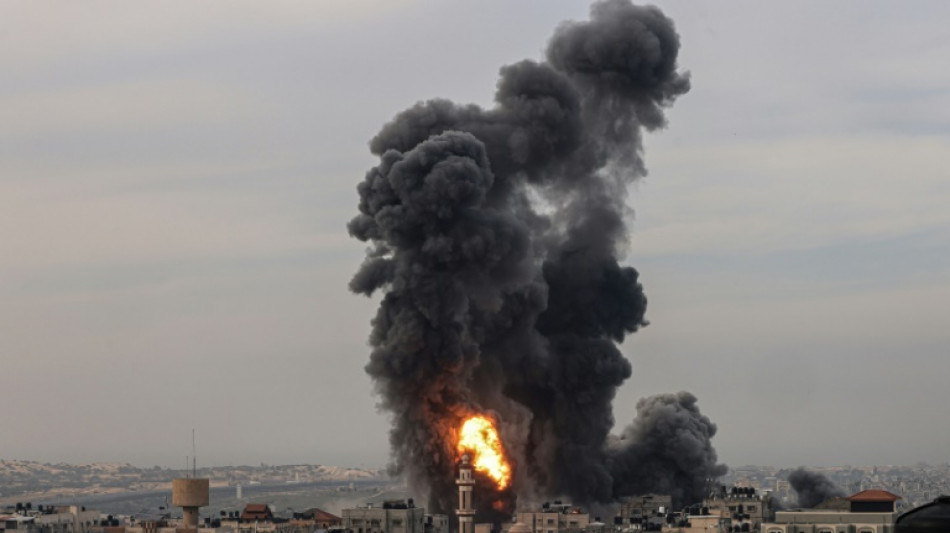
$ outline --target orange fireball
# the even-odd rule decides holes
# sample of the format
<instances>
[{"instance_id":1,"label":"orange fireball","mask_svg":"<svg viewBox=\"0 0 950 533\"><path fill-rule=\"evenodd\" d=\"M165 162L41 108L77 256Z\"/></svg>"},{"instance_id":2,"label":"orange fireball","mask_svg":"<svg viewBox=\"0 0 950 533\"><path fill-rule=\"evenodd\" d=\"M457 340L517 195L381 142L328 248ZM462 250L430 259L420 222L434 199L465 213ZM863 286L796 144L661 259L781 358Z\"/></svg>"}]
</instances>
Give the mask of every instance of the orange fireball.
<instances>
[{"instance_id":1,"label":"orange fireball","mask_svg":"<svg viewBox=\"0 0 950 533\"><path fill-rule=\"evenodd\" d=\"M458 450L460 454L468 452L472 457L472 464L476 470L484 473L494 480L499 490L505 489L510 482L511 470L504 455L504 451L496 429L492 421L487 417L477 415L467 418L461 428L459 434Z\"/></svg>"}]
</instances>

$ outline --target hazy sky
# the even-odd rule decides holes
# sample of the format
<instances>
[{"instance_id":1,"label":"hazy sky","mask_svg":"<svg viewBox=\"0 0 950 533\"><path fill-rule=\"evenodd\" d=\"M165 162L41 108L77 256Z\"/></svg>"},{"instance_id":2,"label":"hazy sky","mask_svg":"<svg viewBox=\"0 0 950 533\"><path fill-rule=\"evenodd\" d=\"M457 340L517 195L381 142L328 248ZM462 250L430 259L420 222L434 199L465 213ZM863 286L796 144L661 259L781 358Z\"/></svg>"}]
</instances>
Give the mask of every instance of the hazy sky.
<instances>
[{"instance_id":1,"label":"hazy sky","mask_svg":"<svg viewBox=\"0 0 950 533\"><path fill-rule=\"evenodd\" d=\"M197 428L200 464L304 462L380 466L386 462L388 419L376 411L371 382L363 371L375 301L349 294L345 286L363 257L363 244L348 237L344 224L356 213L356 184L374 163L366 143L392 115L421 99L438 96L490 106L499 67L525 58L538 58L558 21L587 17L586 1L476 1L163 2L9 0L0 5L0 373L2 377L0 459L125 462L182 466ZM950 2L673 2L659 2L681 34L680 68L691 71L693 89L669 111L669 129L647 136L645 159L651 173L632 190L633 224L630 262L642 272L651 324L623 346L635 369L614 403L619 426L631 421L638 397L659 392L692 391L719 428L715 446L728 464L875 464L950 461L946 406L950 397L950 208Z\"/></svg>"}]
</instances>

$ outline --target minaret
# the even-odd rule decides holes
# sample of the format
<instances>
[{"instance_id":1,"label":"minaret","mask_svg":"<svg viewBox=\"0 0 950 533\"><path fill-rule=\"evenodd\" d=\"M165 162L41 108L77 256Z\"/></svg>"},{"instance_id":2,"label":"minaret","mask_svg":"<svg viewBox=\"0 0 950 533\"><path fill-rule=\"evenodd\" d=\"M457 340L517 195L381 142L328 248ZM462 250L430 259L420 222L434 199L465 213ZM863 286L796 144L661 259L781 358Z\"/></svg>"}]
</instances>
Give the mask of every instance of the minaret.
<instances>
[{"instance_id":1,"label":"minaret","mask_svg":"<svg viewBox=\"0 0 950 533\"><path fill-rule=\"evenodd\" d=\"M459 519L459 533L474 533L474 519L475 511L473 505L473 494L475 481L472 476L472 472L470 462L470 458L468 454L464 454L461 459L461 463L459 469L459 477L456 481L459 488L459 501L457 514Z\"/></svg>"}]
</instances>

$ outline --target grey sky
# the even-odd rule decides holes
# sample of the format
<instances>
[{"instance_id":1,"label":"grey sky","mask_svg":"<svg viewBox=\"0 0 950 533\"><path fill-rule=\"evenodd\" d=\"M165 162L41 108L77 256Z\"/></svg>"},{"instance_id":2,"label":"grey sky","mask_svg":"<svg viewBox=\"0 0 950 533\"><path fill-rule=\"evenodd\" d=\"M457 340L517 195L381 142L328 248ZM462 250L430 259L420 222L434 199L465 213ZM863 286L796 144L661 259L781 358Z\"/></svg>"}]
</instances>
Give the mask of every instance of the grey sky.
<instances>
[{"instance_id":1,"label":"grey sky","mask_svg":"<svg viewBox=\"0 0 950 533\"><path fill-rule=\"evenodd\" d=\"M385 463L387 420L375 410L371 383L362 371L374 301L348 294L346 284L363 256L362 244L346 236L345 224L356 212L355 186L373 162L365 144L386 120L418 100L438 96L489 106L500 65L538 57L558 21L587 17L586 1L460 2L393 1L251 2L58 3L21 0L0 5L0 360L4 383L0 457L58 461L108 460L179 466L190 451L190 429L197 430L201 463L307 462L379 465ZM950 426L942 421L950 341L950 182L946 162L950 147L950 3L846 2L659 2L681 34L680 66L692 73L693 89L669 111L669 129L647 136L645 160L651 172L630 195L635 212L630 257L644 278L651 324L623 346L635 370L614 404L618 425L630 422L637 397L658 392L691 390L720 429L714 443L729 464L859 464L949 460Z\"/></svg>"}]
</instances>

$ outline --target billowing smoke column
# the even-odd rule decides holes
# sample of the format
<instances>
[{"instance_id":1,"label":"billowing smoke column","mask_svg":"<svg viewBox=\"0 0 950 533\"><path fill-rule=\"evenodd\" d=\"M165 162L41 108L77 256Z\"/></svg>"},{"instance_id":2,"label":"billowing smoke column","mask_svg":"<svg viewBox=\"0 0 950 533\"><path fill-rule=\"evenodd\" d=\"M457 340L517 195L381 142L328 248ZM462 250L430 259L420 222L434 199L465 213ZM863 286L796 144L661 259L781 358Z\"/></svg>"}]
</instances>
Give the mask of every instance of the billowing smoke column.
<instances>
[{"instance_id":1,"label":"billowing smoke column","mask_svg":"<svg viewBox=\"0 0 950 533\"><path fill-rule=\"evenodd\" d=\"M797 505L802 508L812 508L824 501L832 497L842 497L846 495L843 490L837 486L825 476L820 473L809 471L801 467L791 472L788 478L791 488L797 493Z\"/></svg>"},{"instance_id":2,"label":"billowing smoke column","mask_svg":"<svg viewBox=\"0 0 950 533\"><path fill-rule=\"evenodd\" d=\"M699 412L696 397L686 391L675 394L665 394L642 399L637 403L637 416L632 424L625 429L619 438L610 436L608 443L611 449L610 462L615 494L643 494L651 492L671 495L676 502L696 503L707 488L706 480L724 475L725 467L717 464L717 455L711 444L711 439L716 430L715 425Z\"/></svg>"},{"instance_id":3,"label":"billowing smoke column","mask_svg":"<svg viewBox=\"0 0 950 533\"><path fill-rule=\"evenodd\" d=\"M470 414L489 414L497 423L515 474L510 489L498 490L486 479L479 479L480 512L511 511L516 493L528 498L563 495L579 503L609 501L622 495L651 490L674 491L683 503L700 498L706 479L725 473L709 441L717 429L696 407L696 399L686 392L641 400L636 421L618 437L607 436L614 424L611 404L617 388L632 372L616 345L643 325L646 300L635 269L619 264L627 243L626 186L644 173L640 132L665 126L663 109L689 90L689 76L677 72L678 37L671 22L658 8L633 6L628 0L611 0L593 4L590 21L564 23L548 44L546 62L524 61L502 68L492 109L437 100L420 103L396 116L370 143L380 162L359 186L360 212L348 225L352 236L373 244L366 260L351 282L351 290L362 294L383 293L370 341L373 349L367 371L373 377L383 407L392 413L393 472L406 475L414 488L428 490L432 510L443 513L453 508L456 430Z\"/></svg>"}]
</instances>

